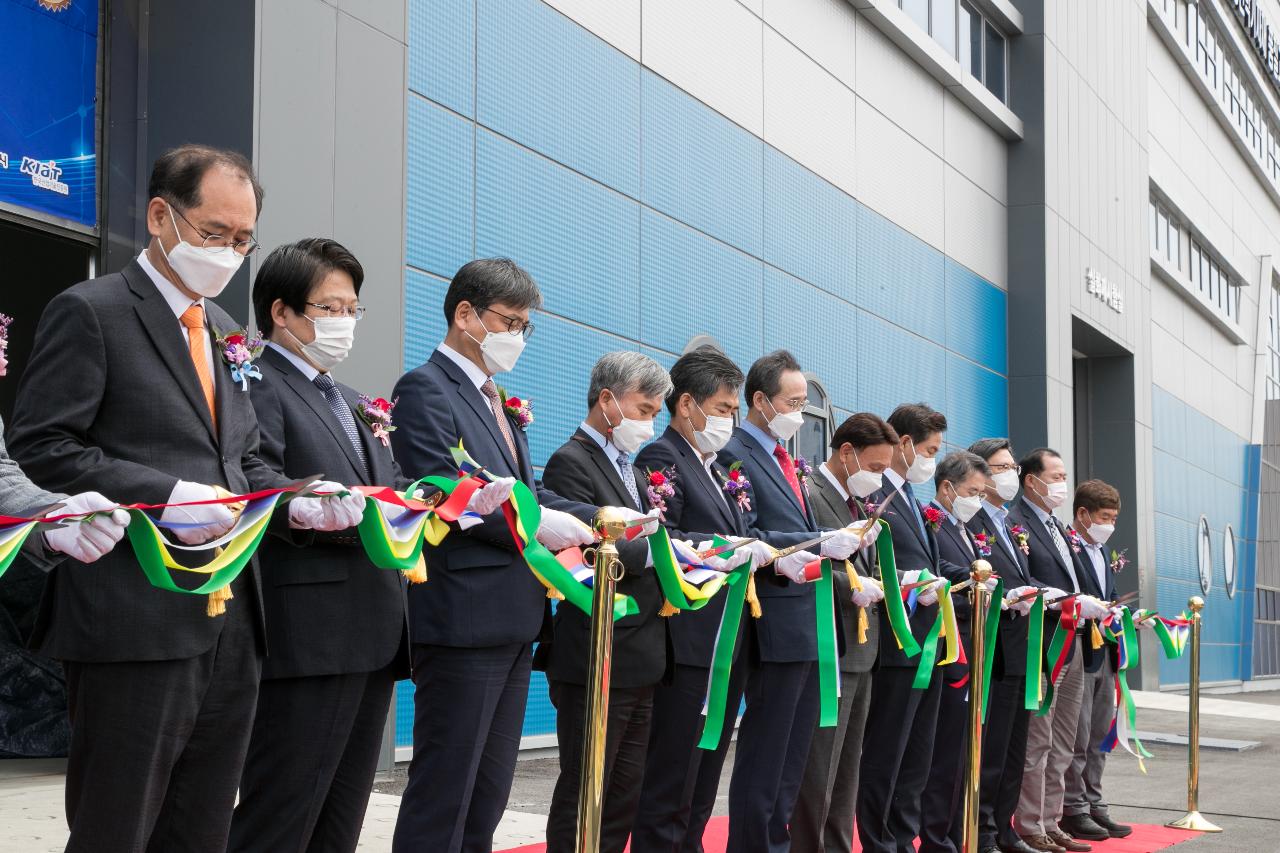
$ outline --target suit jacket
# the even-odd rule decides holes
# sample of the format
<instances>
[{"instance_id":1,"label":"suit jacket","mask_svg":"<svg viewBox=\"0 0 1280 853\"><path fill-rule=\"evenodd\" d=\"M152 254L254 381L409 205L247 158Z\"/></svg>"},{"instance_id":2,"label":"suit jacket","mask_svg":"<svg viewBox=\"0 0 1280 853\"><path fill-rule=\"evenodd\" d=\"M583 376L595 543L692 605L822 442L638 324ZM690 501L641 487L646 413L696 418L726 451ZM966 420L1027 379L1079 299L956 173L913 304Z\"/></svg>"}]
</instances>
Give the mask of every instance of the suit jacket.
<instances>
[{"instance_id":1,"label":"suit jacket","mask_svg":"<svg viewBox=\"0 0 1280 853\"><path fill-rule=\"evenodd\" d=\"M889 524L893 542L896 568L901 572L927 570L954 583L969 578L969 568L941 558L935 534L924 524L924 534L908 510L905 486L903 492L895 495L881 518ZM881 666L918 667L918 657L908 657L897 643L886 640L879 647L879 662ZM937 605L926 606L918 603L914 616L910 617L912 633L918 642L923 642L937 617ZM897 491L886 479L884 486L869 498L878 506ZM881 634L887 638L892 634L887 608L881 608Z\"/></svg>"},{"instance_id":2,"label":"suit jacket","mask_svg":"<svg viewBox=\"0 0 1280 853\"><path fill-rule=\"evenodd\" d=\"M1029 535L1029 551L1027 563L1031 576L1046 586L1054 587L1070 593L1076 585L1072 577L1079 579L1080 593L1093 594L1096 584L1089 581L1087 574L1092 574L1091 568L1083 564L1080 555L1072 551L1065 527L1053 516L1054 521L1067 545L1070 564L1065 564L1045 524L1041 522L1035 511L1025 498L1020 498L1010 507L1009 520L1024 527ZM1079 646L1083 651L1083 661L1086 671L1095 672L1101 664L1101 657L1092 650L1087 626L1076 636L1084 638ZM1049 648L1057 621L1058 611L1047 611L1043 639L1043 649Z\"/></svg>"},{"instance_id":3,"label":"suit jacket","mask_svg":"<svg viewBox=\"0 0 1280 853\"><path fill-rule=\"evenodd\" d=\"M238 494L289 483L258 457L259 431L249 392L236 385L214 346L217 426L215 430L179 321L151 279L134 260L122 271L76 285L55 297L42 314L34 350L20 386L10 437L10 449L33 479L48 488L73 493L94 489L123 503L164 503L179 480L218 485ZM99 662L182 659L201 655L215 644L226 618L205 616L206 596L177 594L150 586L129 547L118 547L89 568L68 559L51 572L31 641L42 653L62 660ZM260 582L256 557L232 587L235 599L227 606L252 608L263 639ZM216 338L238 328L236 322L213 302L205 300L206 331ZM193 587L204 578L176 573L175 581ZM279 523L287 523L287 513L279 512Z\"/></svg>"},{"instance_id":4,"label":"suit jacket","mask_svg":"<svg viewBox=\"0 0 1280 853\"><path fill-rule=\"evenodd\" d=\"M4 441L4 423L0 418L0 514L15 517L27 517L53 504L63 501L66 496L45 491L34 484L23 472L17 463L8 454ZM61 560L62 555L48 550L43 544L43 537L39 535L29 535L22 549L24 555L35 563L41 570L48 571Z\"/></svg>"},{"instance_id":5,"label":"suit jacket","mask_svg":"<svg viewBox=\"0 0 1280 853\"><path fill-rule=\"evenodd\" d=\"M264 662L263 678L278 678L368 672L382 669L399 657L396 678L408 677L405 584L399 572L376 569L368 559L355 530L314 534L304 548L276 539L266 539L258 551L263 573L269 654ZM337 384L352 411L368 463L367 475L342 425L328 405L323 393L280 353L267 346L259 363L264 378L254 384L252 398L261 431L260 457L273 469L293 480L322 472L326 478L346 484L385 485L402 489L408 485L391 453L356 414L359 396L346 385Z\"/></svg>"},{"instance_id":6,"label":"suit jacket","mask_svg":"<svg viewBox=\"0 0 1280 853\"><path fill-rule=\"evenodd\" d=\"M636 457L636 466L643 471L675 471L669 480L676 494L666 499L663 522L672 538L692 540L695 545L711 540L714 535L747 536L737 501L726 495L708 478L697 453L677 431L668 427L661 436L643 448ZM710 667L716 638L727 598L720 592L699 611L686 612L668 620L675 662L681 665ZM729 474L714 460L710 470L721 484Z\"/></svg>"},{"instance_id":7,"label":"suit jacket","mask_svg":"<svg viewBox=\"0 0 1280 853\"><path fill-rule=\"evenodd\" d=\"M717 460L726 468L738 461L751 485L749 490L751 507L741 514L747 536L759 538L778 549L810 540L818 530L809 500L802 507L783 475L774 457L763 449L754 437L738 426ZM797 584L779 575L771 567L759 572L756 586L762 609L762 617L753 621L758 659L767 662L800 662L817 660L815 597L813 584Z\"/></svg>"},{"instance_id":8,"label":"suit jacket","mask_svg":"<svg viewBox=\"0 0 1280 853\"><path fill-rule=\"evenodd\" d=\"M987 533L992 540L991 555L987 558L997 575L1001 576L1006 592L1021 586L1044 587L1043 583L1032 577L1028 567L1028 558L1017 545L1008 518L1004 523L1012 547L1006 544L995 528L996 523L984 508L969 521L968 528L972 534ZM999 675L1013 676L1025 673L1028 628L1027 619L1013 610L1005 610L1001 616L997 647L998 657L994 665L994 671Z\"/></svg>"},{"instance_id":9,"label":"suit jacket","mask_svg":"<svg viewBox=\"0 0 1280 853\"><path fill-rule=\"evenodd\" d=\"M966 527L952 523L949 519L944 518L935 534L941 561L959 566L970 565L978 558L977 549ZM972 605L969 591L965 591L952 596L961 638L965 651L965 661L971 656ZM946 668L945 678L950 682L956 682L963 678L969 668L967 663L957 661ZM935 502L933 506L943 512L942 507Z\"/></svg>"},{"instance_id":10,"label":"suit jacket","mask_svg":"<svg viewBox=\"0 0 1280 853\"><path fill-rule=\"evenodd\" d=\"M672 656L667 619L657 615L663 604L662 588L652 567L646 565L649 549L645 539L617 543L625 574L617 585L617 592L633 596L640 612L615 621L611 685L623 688L652 686L660 682L668 672ZM633 466L640 498L639 506L630 496L617 469L596 441L580 429L550 457L544 470L544 483L560 495L592 504L626 507L648 514L644 475ZM535 668L545 669L550 680L582 685L587 684L590 642L590 617L574 606L557 605L551 642L541 644L535 657Z\"/></svg>"},{"instance_id":11,"label":"suit jacket","mask_svg":"<svg viewBox=\"0 0 1280 853\"><path fill-rule=\"evenodd\" d=\"M844 636L845 653L840 659L841 672L856 673L869 671L877 659L879 644L879 604L873 604L867 608L867 635L865 643L858 643L858 609L851 600L851 586L846 570L834 570L834 591L841 630ZM855 498L856 514L851 511L845 500L821 471L816 471L809 483L809 493L817 523L824 528L841 528L867 516L862 503ZM879 578L880 572L872 549L862 549L854 554L851 560L857 573L861 576Z\"/></svg>"},{"instance_id":12,"label":"suit jacket","mask_svg":"<svg viewBox=\"0 0 1280 853\"><path fill-rule=\"evenodd\" d=\"M472 528L452 531L439 545L423 548L431 580L408 589L410 632L414 643L475 648L534 642L542 631L550 610L545 590L518 553L501 511L496 511ZM464 371L438 349L427 362L402 376L394 388L398 428L390 435L396 458L407 477L456 476L457 470L449 450L461 441L472 457L494 475L516 477L532 489L542 505L569 512L589 523L597 508L558 497L535 479L527 438L513 418L504 414L516 444L518 458L513 460L488 402Z\"/></svg>"}]
</instances>

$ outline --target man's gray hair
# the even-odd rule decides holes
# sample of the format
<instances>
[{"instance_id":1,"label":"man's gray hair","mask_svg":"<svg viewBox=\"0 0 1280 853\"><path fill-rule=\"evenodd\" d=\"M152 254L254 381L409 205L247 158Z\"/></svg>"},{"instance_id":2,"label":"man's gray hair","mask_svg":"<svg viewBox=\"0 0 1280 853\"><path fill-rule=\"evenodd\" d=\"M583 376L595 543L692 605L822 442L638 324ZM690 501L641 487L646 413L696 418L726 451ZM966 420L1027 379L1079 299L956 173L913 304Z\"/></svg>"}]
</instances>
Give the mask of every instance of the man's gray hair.
<instances>
[{"instance_id":1,"label":"man's gray hair","mask_svg":"<svg viewBox=\"0 0 1280 853\"><path fill-rule=\"evenodd\" d=\"M635 351L618 351L605 354L595 364L591 373L588 397L588 407L594 406L603 390L608 389L619 397L636 389L646 396L660 395L664 399L671 393L673 386L667 370L651 357Z\"/></svg>"},{"instance_id":2,"label":"man's gray hair","mask_svg":"<svg viewBox=\"0 0 1280 853\"><path fill-rule=\"evenodd\" d=\"M949 453L938 465L935 474L935 486L939 486L945 481L957 485L962 482L976 471L981 473L985 476L990 476L990 468L983 458L971 452L962 450Z\"/></svg>"}]
</instances>

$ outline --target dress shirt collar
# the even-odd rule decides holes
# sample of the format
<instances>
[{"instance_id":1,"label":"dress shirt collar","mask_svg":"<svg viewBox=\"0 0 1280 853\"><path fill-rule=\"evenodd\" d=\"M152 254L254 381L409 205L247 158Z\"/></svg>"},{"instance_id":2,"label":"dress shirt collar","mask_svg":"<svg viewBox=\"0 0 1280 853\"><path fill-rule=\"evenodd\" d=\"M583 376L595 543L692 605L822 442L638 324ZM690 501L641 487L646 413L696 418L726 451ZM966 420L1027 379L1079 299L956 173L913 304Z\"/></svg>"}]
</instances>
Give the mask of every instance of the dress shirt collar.
<instances>
[{"instance_id":1,"label":"dress shirt collar","mask_svg":"<svg viewBox=\"0 0 1280 853\"><path fill-rule=\"evenodd\" d=\"M621 452L606 437L584 421L581 423L579 428L601 447L606 456L612 464L616 467L618 466L618 458Z\"/></svg>"},{"instance_id":2,"label":"dress shirt collar","mask_svg":"<svg viewBox=\"0 0 1280 853\"><path fill-rule=\"evenodd\" d=\"M999 504L988 501L984 501L983 507L987 514L997 525L1002 526L1006 523L1009 511L1003 504Z\"/></svg>"},{"instance_id":3,"label":"dress shirt collar","mask_svg":"<svg viewBox=\"0 0 1280 853\"><path fill-rule=\"evenodd\" d=\"M491 378L481 368L468 358L442 342L438 345L437 350L458 365L478 389Z\"/></svg>"},{"instance_id":4,"label":"dress shirt collar","mask_svg":"<svg viewBox=\"0 0 1280 853\"><path fill-rule=\"evenodd\" d=\"M768 455L773 456L776 447L779 443L777 439L763 431L748 420L744 420L740 424L741 428L757 442L765 451Z\"/></svg>"},{"instance_id":5,"label":"dress shirt collar","mask_svg":"<svg viewBox=\"0 0 1280 853\"><path fill-rule=\"evenodd\" d=\"M843 484L841 484L833 473L829 469L826 462L818 466L820 471L837 491L841 498L847 502L850 496Z\"/></svg>"},{"instance_id":6,"label":"dress shirt collar","mask_svg":"<svg viewBox=\"0 0 1280 853\"><path fill-rule=\"evenodd\" d=\"M1047 524L1050 519L1055 517L1050 514L1037 505L1030 501L1024 496L1022 499L1025 503L1031 509L1042 524Z\"/></svg>"},{"instance_id":7,"label":"dress shirt collar","mask_svg":"<svg viewBox=\"0 0 1280 853\"><path fill-rule=\"evenodd\" d=\"M893 486L894 490L903 491L905 481L903 477L898 474L895 470L890 467L885 469L884 476L889 482Z\"/></svg>"},{"instance_id":8,"label":"dress shirt collar","mask_svg":"<svg viewBox=\"0 0 1280 853\"><path fill-rule=\"evenodd\" d=\"M204 308L204 298L193 300L186 296L152 264L145 250L137 258L138 263L156 287L177 319L193 304L198 304Z\"/></svg>"},{"instance_id":9,"label":"dress shirt collar","mask_svg":"<svg viewBox=\"0 0 1280 853\"><path fill-rule=\"evenodd\" d=\"M316 368L300 356L285 347L274 341L267 341L267 345L288 360L294 367L298 369L309 382L313 382L320 373Z\"/></svg>"},{"instance_id":10,"label":"dress shirt collar","mask_svg":"<svg viewBox=\"0 0 1280 853\"><path fill-rule=\"evenodd\" d=\"M695 456L706 471L710 474L712 473L712 466L716 458L716 454L704 454L695 445L682 435L679 435L693 451Z\"/></svg>"}]
</instances>

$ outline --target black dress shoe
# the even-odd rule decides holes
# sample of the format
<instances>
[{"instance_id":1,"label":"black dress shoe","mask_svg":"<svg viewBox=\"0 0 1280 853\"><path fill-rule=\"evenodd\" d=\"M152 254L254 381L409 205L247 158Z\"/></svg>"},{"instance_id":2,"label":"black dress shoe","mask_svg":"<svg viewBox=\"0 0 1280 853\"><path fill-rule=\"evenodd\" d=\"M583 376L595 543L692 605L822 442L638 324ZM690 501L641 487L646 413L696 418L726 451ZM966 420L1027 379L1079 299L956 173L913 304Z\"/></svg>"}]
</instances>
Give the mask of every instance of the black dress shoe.
<instances>
[{"instance_id":1,"label":"black dress shoe","mask_svg":"<svg viewBox=\"0 0 1280 853\"><path fill-rule=\"evenodd\" d=\"M1013 842L1000 842L997 848L1003 853L1040 853L1034 848L1029 846L1020 839Z\"/></svg>"},{"instance_id":2,"label":"black dress shoe","mask_svg":"<svg viewBox=\"0 0 1280 853\"><path fill-rule=\"evenodd\" d=\"M980 849L980 853L1001 853L1001 847L994 845L989 845L991 846L984 847Z\"/></svg>"},{"instance_id":3,"label":"black dress shoe","mask_svg":"<svg viewBox=\"0 0 1280 853\"><path fill-rule=\"evenodd\" d=\"M1097 823L1087 814L1076 814L1078 815L1063 816L1059 821L1059 829L1064 833L1074 838L1092 841L1102 841L1112 837L1107 829Z\"/></svg>"},{"instance_id":4,"label":"black dress shoe","mask_svg":"<svg viewBox=\"0 0 1280 853\"><path fill-rule=\"evenodd\" d=\"M1090 818L1098 825L1107 831L1111 838L1123 838L1132 834L1133 830L1131 826L1117 823L1111 820L1108 815L1097 813L1091 813Z\"/></svg>"}]
</instances>

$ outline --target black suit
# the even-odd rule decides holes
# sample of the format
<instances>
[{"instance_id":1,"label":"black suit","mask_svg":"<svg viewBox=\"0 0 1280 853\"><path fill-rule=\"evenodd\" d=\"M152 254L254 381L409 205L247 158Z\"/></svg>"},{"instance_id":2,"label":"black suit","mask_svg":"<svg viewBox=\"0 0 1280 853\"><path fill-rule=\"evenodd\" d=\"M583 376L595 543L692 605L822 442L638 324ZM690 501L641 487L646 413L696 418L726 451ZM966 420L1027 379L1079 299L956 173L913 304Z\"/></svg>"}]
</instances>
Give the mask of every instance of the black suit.
<instances>
[{"instance_id":1,"label":"black suit","mask_svg":"<svg viewBox=\"0 0 1280 853\"><path fill-rule=\"evenodd\" d=\"M911 687L920 658L907 656L894 640L886 606L881 608L879 668L873 681L871 707L866 725L857 804L857 825L861 847L869 853L910 849L921 828L921 798L929 776L942 681L942 670L936 667L927 689L918 690ZM900 572L926 570L955 582L968 578L968 568L941 558L935 535L923 521L914 493L905 482L902 491L895 495L881 517L890 524L896 567ZM938 605L918 605L910 621L913 636L921 644L938 614ZM869 499L878 505L896 494L887 472L885 486Z\"/></svg>"},{"instance_id":2,"label":"black suit","mask_svg":"<svg viewBox=\"0 0 1280 853\"><path fill-rule=\"evenodd\" d=\"M601 818L600 851L621 853L626 846L638 807L653 707L653 689L667 672L671 661L666 619L658 615L664 596L652 566L647 566L648 542L642 538L617 543L625 571L616 591L634 597L639 612L615 621L606 733L604 798ZM551 799L546 832L548 853L570 853L576 849L577 811L585 721L585 687L589 680L590 617L574 606L556 606L552 641L539 646L533 666L547 671L550 695L556 708L560 771ZM593 437L580 429L550 457L544 470L544 483L561 495L593 504L625 507L648 513L644 475L630 462L640 499L638 506L624 485L618 468Z\"/></svg>"},{"instance_id":3,"label":"black suit","mask_svg":"<svg viewBox=\"0 0 1280 853\"><path fill-rule=\"evenodd\" d=\"M720 593L701 609L668 620L674 651L672 682L656 687L653 719L640 804L632 834L632 853L702 853L702 834L713 809L725 756L732 736L746 674L745 655L732 670L720 745L713 751L696 748L703 729L703 708L716 637L724 611L726 594ZM715 535L746 535L737 501L723 493L722 485L728 474L717 462L711 462L711 471L718 481L713 483L692 445L670 427L637 455L637 466L644 471L675 471L671 483L675 494L667 498L663 521L671 536L699 544ZM739 636L746 628L744 617Z\"/></svg>"},{"instance_id":4,"label":"black suit","mask_svg":"<svg viewBox=\"0 0 1280 853\"><path fill-rule=\"evenodd\" d=\"M205 596L177 594L152 587L141 572L131 549L122 545L89 568L68 559L52 571L31 642L41 651L66 663L72 737L66 799L71 835L68 850L223 850L254 709L263 646L261 593L256 559L235 581L225 615L207 617ZM258 457L258 426L249 395L234 382L214 347L216 430L176 313L136 260L120 272L76 285L52 299L41 320L36 347L22 381L10 435L11 451L35 482L66 493L97 490L121 502L164 503L179 480L220 485L237 494L287 483ZM211 340L236 328L229 315L206 300L206 333Z\"/></svg>"},{"instance_id":5,"label":"black suit","mask_svg":"<svg viewBox=\"0 0 1280 853\"><path fill-rule=\"evenodd\" d=\"M264 663L254 727L231 831L229 851L355 850L375 771L394 681L408 676L405 598L401 573L375 568L366 556L355 531L316 534L307 548L269 540L261 548L270 653ZM262 433L261 456L272 468L293 479L320 473L341 483L408 487L390 452L357 415L358 394L347 386L337 385L352 412L366 462L362 463L347 433L327 403L324 393L283 355L268 346L261 360L262 379L254 386L252 398Z\"/></svg>"},{"instance_id":6,"label":"black suit","mask_svg":"<svg viewBox=\"0 0 1280 853\"><path fill-rule=\"evenodd\" d=\"M968 742L968 662L956 661L944 669L929 779L922 796L921 852L926 853L955 853L961 849L963 832L960 809L963 773ZM940 559L957 566L970 565L978 558L977 549L967 528L945 517L935 533ZM971 653L970 639L972 609L967 592L953 597L960 634L967 661ZM933 506L942 512L942 507L935 502Z\"/></svg>"},{"instance_id":7,"label":"black suit","mask_svg":"<svg viewBox=\"0 0 1280 853\"><path fill-rule=\"evenodd\" d=\"M984 727L979 824L980 848L984 849L999 843L1012 844L1017 838L1010 825L1017 806L1024 766L1029 713L1024 707L1027 642L1027 619L1011 609L1002 613L998 630L997 657L993 667L986 723ZM988 535L992 552L987 559L1003 581L1006 593L1023 586L1044 586L1030 575L1026 555L1018 545L1009 521L998 522L985 504L983 510L969 521L970 533ZM1009 542L999 532L1002 523Z\"/></svg>"},{"instance_id":8,"label":"black suit","mask_svg":"<svg viewBox=\"0 0 1280 853\"><path fill-rule=\"evenodd\" d=\"M760 619L750 620L750 666L746 690L747 707L741 723L729 795L730 818L727 851L786 851L790 846L788 824L797 798L818 713L815 595L812 584L796 584L768 568L758 573L757 588L763 613ZM738 460L750 484L751 507L742 514L746 533L779 548L809 540L818 529L809 500L800 501L783 476L776 459L744 428L738 427L718 459L726 467Z\"/></svg>"},{"instance_id":9,"label":"black suit","mask_svg":"<svg viewBox=\"0 0 1280 853\"><path fill-rule=\"evenodd\" d=\"M529 685L532 642L539 637L549 610L546 591L517 552L501 512L495 512L477 526L452 532L438 545L423 549L431 580L408 589L415 695L414 754L392 845L396 851L488 851L507 801L517 758ZM518 452L513 460L492 410L470 375L440 349L426 363L402 376L396 386L398 428L391 436L396 458L409 477L457 475L450 449L461 441L473 458L495 476L514 476L533 489L542 505L570 512L588 522L596 508L562 499L535 481L526 437L514 419L504 413Z\"/></svg>"}]
</instances>

